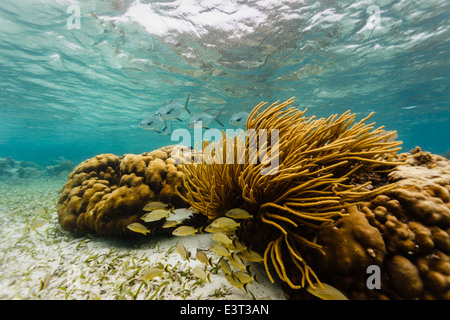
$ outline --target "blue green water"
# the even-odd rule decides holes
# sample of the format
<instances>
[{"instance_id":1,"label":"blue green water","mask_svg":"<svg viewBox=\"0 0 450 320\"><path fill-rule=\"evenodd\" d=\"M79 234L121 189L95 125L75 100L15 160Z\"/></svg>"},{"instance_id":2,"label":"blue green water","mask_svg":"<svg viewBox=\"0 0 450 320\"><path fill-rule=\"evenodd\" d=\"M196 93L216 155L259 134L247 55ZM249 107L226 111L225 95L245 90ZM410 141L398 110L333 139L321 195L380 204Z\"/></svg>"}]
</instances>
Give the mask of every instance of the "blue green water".
<instances>
[{"instance_id":1,"label":"blue green water","mask_svg":"<svg viewBox=\"0 0 450 320\"><path fill-rule=\"evenodd\" d=\"M443 154L450 149L450 42L450 2L442 0L278 1L210 1L180 0L174 1L88 0L1 0L0 8L0 156L36 162L45 165L62 156L77 163L100 153L140 153L173 143L170 136L140 129L138 122L174 98L183 104L190 93L189 109L194 113L209 109L225 109L219 118L226 124L232 115L243 110L249 111L261 101L283 101L295 95L298 108L308 108L307 115L326 116L352 109L360 118L375 110L373 120L391 130L397 130L405 152L418 145L431 152ZM173 128L187 128L187 115L179 121L173 121Z\"/></svg>"}]
</instances>

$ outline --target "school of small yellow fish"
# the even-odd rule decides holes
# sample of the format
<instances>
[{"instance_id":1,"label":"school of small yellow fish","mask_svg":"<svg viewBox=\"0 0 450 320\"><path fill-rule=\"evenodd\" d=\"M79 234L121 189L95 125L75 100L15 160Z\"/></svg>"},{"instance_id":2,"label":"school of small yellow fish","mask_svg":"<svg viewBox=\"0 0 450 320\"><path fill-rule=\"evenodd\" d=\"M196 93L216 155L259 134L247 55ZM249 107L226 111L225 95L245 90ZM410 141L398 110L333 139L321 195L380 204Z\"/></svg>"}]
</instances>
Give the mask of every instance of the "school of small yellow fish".
<instances>
[{"instance_id":1,"label":"school of small yellow fish","mask_svg":"<svg viewBox=\"0 0 450 320\"><path fill-rule=\"evenodd\" d=\"M251 219L252 215L240 208L235 208L226 212L224 217L220 217L214 220L206 227L204 231L211 233L211 239L216 242L208 249L220 258L215 263L212 257L208 257L207 253L198 249L195 258L205 266L198 265L194 267L193 272L195 276L204 281L210 281L210 273L213 268L219 269L223 271L225 277L230 284L240 289L244 289L248 292L247 286L255 281L258 282L256 275L252 274L251 269L251 265L247 265L244 261L260 263L263 262L263 257L256 252L248 248L237 239L235 232L241 225L240 221ZM168 218L176 212L166 204L154 201L147 204L143 209L146 213L139 218L145 222L153 222ZM164 221L162 228L170 228L177 227L172 231L172 235L180 237L192 236L197 233L201 233L203 228L197 228L187 225L177 225L182 223L182 220L177 220L173 219ZM149 280L162 275L166 270L157 267L153 267L145 270L142 275L142 279ZM149 229L138 221L127 226L128 230L145 235L152 233ZM176 246L176 250L183 260L190 261L191 256L191 252L186 249L182 242L178 242Z\"/></svg>"},{"instance_id":2,"label":"school of small yellow fish","mask_svg":"<svg viewBox=\"0 0 450 320\"><path fill-rule=\"evenodd\" d=\"M187 219L197 212L184 208L175 210L166 204L154 202L146 205L139 219L126 229L150 240L131 247L117 246L116 240L106 240L100 236L79 237L63 231L57 221L57 208L55 198L60 187L60 181L42 181L40 187L0 185L0 189L6 196L0 200L0 219L3 239L0 251L1 270L0 277L0 299L192 299L249 299L284 298L283 291L276 286L272 286L264 274L264 267L253 264L262 261L262 257L239 241L235 233L244 221L251 218L250 214L239 209L231 210L223 218L207 222L206 227L196 228L188 225ZM177 235L159 242L160 237L153 237L155 225L171 234ZM326 290L315 294L328 298ZM258 275L262 281L257 285Z\"/></svg>"},{"instance_id":3,"label":"school of small yellow fish","mask_svg":"<svg viewBox=\"0 0 450 320\"><path fill-rule=\"evenodd\" d=\"M174 210L167 205L159 202L151 202L144 207L145 214L140 218L145 222L153 222L166 219L162 228L174 228L172 235L180 237L193 236L198 233L211 233L211 238L215 243L211 245L208 251L212 252L217 258L215 262L212 257L208 257L207 252L198 249L194 258L204 264L193 267L193 275L205 282L210 280L211 272L221 270L226 280L233 286L239 289L243 289L248 292L248 285L258 281L257 274L252 274L252 263L261 263L265 260L260 254L248 247L238 240L236 232L243 221L254 218L251 214L244 209L236 208L227 211L223 217L216 218L205 227L196 228L189 225L182 225L183 221L188 215L178 219ZM324 300L341 300L346 298L341 292L326 283L320 283L306 288L308 292L317 297ZM141 278L149 280L161 275L169 270L156 267L146 269ZM182 259L190 262L191 252L179 241L176 246L176 250ZM127 227L132 231L146 235L152 232L141 223L132 223ZM192 209L186 212L193 213Z\"/></svg>"}]
</instances>

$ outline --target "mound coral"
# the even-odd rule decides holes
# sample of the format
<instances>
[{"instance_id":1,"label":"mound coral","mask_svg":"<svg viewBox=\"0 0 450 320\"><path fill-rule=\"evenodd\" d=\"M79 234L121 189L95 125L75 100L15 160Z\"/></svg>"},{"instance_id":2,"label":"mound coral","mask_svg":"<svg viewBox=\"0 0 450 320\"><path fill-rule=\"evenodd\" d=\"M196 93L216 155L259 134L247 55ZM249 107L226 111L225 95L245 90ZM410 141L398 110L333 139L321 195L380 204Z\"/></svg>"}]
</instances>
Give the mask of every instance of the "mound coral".
<instances>
[{"instance_id":1,"label":"mound coral","mask_svg":"<svg viewBox=\"0 0 450 320\"><path fill-rule=\"evenodd\" d=\"M408 164L399 166L389 174L389 179L394 187L370 200L362 203L359 211L354 206L350 215L328 226L323 225L319 232L318 242L322 245L325 255L315 254L310 260L315 269L320 270L321 279L348 293L352 299L450 299L450 161L442 157L428 153L416 148L409 154L400 154L398 158L407 159ZM366 270L371 265L378 265L381 271L381 288L373 291L366 286L367 274Z\"/></svg>"},{"instance_id":2,"label":"mound coral","mask_svg":"<svg viewBox=\"0 0 450 320\"><path fill-rule=\"evenodd\" d=\"M59 199L60 207L58 211L59 222L65 230L97 233L102 234L114 234L127 232L126 226L137 221L145 213L142 209L148 202L153 200L171 204L178 208L186 205L174 190L178 187L178 192L184 193L182 180L184 175L180 168L181 159L172 156L172 147L163 147L163 148L139 155L127 154L121 157L111 154L98 155L79 164L70 174Z\"/></svg>"},{"instance_id":3,"label":"mound coral","mask_svg":"<svg viewBox=\"0 0 450 320\"><path fill-rule=\"evenodd\" d=\"M399 164L394 158L401 142L391 141L396 132L385 132L382 127L374 129L374 123L365 124L372 114L355 123L355 115L348 111L341 115L334 115L327 118L304 117L305 112L288 106L294 102L292 98L283 103L276 102L261 112L266 103L258 104L249 115L246 125L247 136L228 137L224 135L218 143L203 143L203 163L184 164L186 195L179 195L193 207L212 219L222 216L228 210L235 207L244 208L253 214L253 218L242 224L239 236L241 241L263 254L266 271L272 281L271 265L279 277L293 289L299 289L308 284L313 286L319 279L304 257L305 249L311 249L324 254L324 248L316 241L320 228L324 223L332 223L350 213L355 204L389 190L391 185L381 185L376 188L368 181L385 174ZM379 244L379 239L375 236L372 242ZM272 167L275 158L280 165Z\"/></svg>"}]
</instances>

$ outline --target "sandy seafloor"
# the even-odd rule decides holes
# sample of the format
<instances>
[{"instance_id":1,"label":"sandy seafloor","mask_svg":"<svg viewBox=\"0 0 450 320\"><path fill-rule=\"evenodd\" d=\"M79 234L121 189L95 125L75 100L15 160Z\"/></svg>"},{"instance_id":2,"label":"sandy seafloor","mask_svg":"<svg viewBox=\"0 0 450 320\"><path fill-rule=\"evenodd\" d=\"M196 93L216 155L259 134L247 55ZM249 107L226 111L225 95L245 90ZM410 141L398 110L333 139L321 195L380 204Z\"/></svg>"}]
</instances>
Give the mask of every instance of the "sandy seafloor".
<instances>
[{"instance_id":1,"label":"sandy seafloor","mask_svg":"<svg viewBox=\"0 0 450 320\"><path fill-rule=\"evenodd\" d=\"M72 299L83 300L103 299L107 300L158 299L244 300L257 299L273 300L286 299L279 283L270 283L261 264L254 264L252 272L258 275L259 283L254 282L248 286L248 293L233 286L225 279L223 271L218 268L207 266L211 282L200 279L194 275L193 268L202 263L195 258L197 248L206 250L207 255L217 262L220 257L208 250L214 242L208 233L185 237L144 237L124 238L86 235L80 236L64 231L58 223L56 205L59 195L59 191L66 181L66 177L54 178L25 179L10 181L0 181L0 300L21 299L56 300ZM164 272L162 276L146 281L139 279L146 268L156 266L164 267L168 265L169 272ZM184 260L174 248L179 240L191 253L190 261ZM35 230L31 228L38 219L49 221Z\"/></svg>"}]
</instances>

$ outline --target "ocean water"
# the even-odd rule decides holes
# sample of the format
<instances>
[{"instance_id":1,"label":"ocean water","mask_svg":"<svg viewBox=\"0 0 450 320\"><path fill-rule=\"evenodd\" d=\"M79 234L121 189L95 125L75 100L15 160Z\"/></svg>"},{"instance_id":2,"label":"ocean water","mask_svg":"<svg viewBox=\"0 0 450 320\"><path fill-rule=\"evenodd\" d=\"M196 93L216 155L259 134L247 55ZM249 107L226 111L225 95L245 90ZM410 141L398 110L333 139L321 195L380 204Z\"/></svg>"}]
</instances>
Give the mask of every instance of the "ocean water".
<instances>
[{"instance_id":1,"label":"ocean water","mask_svg":"<svg viewBox=\"0 0 450 320\"><path fill-rule=\"evenodd\" d=\"M222 129L234 128L227 121L242 110L248 112L261 101L271 103L296 97L295 106L319 117L342 113L349 109L360 119L375 111L372 121L398 132L398 139L403 141L403 151L408 151L416 146L433 153L450 155L450 1L446 0L338 0L238 0L0 0L0 239L0 299L286 299L279 283L270 284L263 267L257 273L264 276L260 285L253 284L251 295L231 286L221 273L212 275L213 280L207 285L191 275L198 259L180 264L180 256L174 249L179 239L151 237L138 241L97 237L78 237L62 230L58 222L57 199L70 171L79 162L102 153L139 154L164 146L179 143L172 136L140 128L140 122L174 99L183 105L189 95L188 108L194 115L203 112L213 115L220 112L219 119L225 126L213 120L209 128ZM185 277L165 288L168 282L161 278L146 286L135 277L149 267L159 266L168 262ZM210 249L212 239L204 234L183 241L191 252ZM171 120L172 129L188 129L189 115L184 111L177 120Z\"/></svg>"},{"instance_id":2,"label":"ocean water","mask_svg":"<svg viewBox=\"0 0 450 320\"><path fill-rule=\"evenodd\" d=\"M193 112L223 110L218 118L229 128L228 119L237 112L250 110L261 101L272 102L296 96L296 107L308 109L307 115L325 116L350 110L361 118L375 110L373 120L391 130L397 130L405 152L416 146L441 155L450 149L450 54L450 2L443 0L315 1L265 0L259 1L179 0L175 1L121 0L1 0L0 8L0 156L47 165L63 157L76 163L101 153L140 153L177 142L171 140L171 136L139 128L140 121L174 99L183 104L190 94L188 108ZM186 128L189 117L186 113L180 121L172 120L173 128ZM212 127L222 129L218 123L213 122Z\"/></svg>"}]
</instances>

